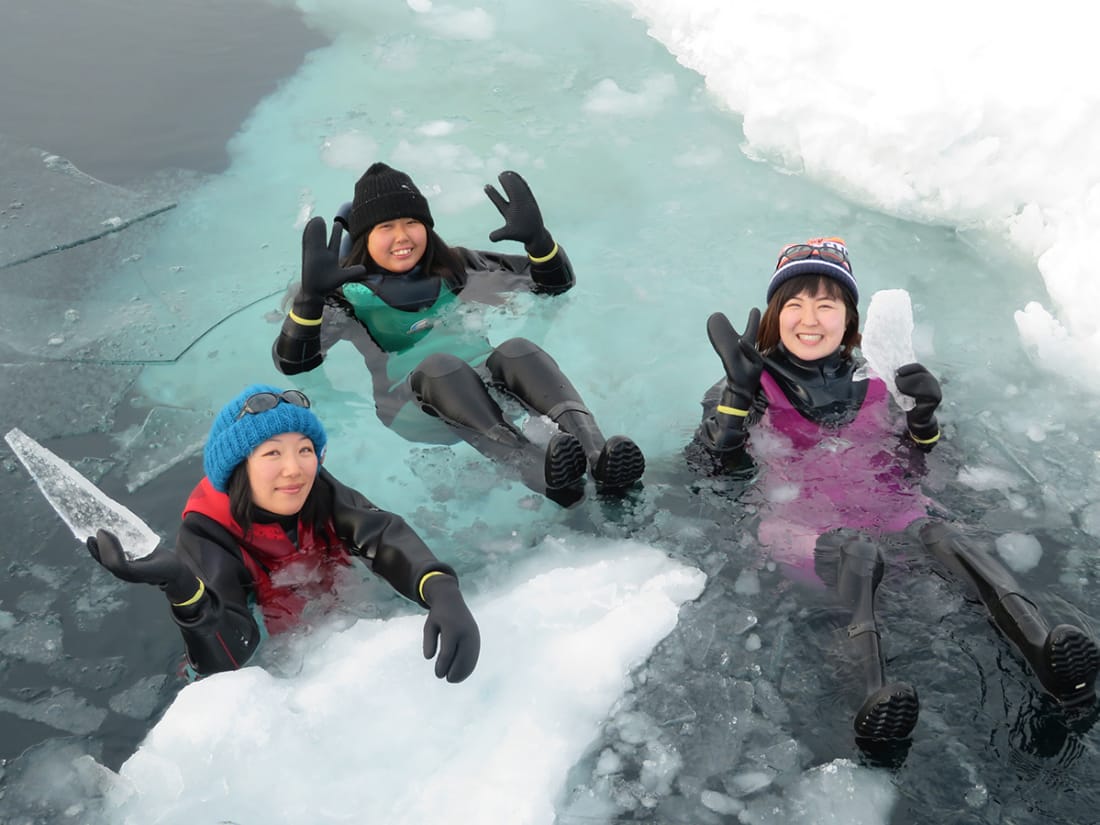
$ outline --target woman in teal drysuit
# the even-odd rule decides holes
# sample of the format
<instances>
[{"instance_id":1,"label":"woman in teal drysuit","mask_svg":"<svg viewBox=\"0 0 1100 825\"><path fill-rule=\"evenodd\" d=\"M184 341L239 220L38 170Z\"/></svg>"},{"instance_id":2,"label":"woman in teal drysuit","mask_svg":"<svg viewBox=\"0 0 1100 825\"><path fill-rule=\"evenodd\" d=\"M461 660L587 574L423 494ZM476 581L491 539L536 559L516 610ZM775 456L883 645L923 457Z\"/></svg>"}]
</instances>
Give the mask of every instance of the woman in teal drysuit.
<instances>
[{"instance_id":1,"label":"woman in teal drysuit","mask_svg":"<svg viewBox=\"0 0 1100 825\"><path fill-rule=\"evenodd\" d=\"M470 301L495 302L503 292L522 290L554 296L569 290L576 280L568 257L546 229L538 206L523 177L509 170L498 176L508 200L489 184L485 191L506 221L489 239L523 242L528 255L518 256L448 246L436 233L428 203L407 174L375 162L356 183L354 200L336 220L327 243L325 219L315 217L305 226L301 283L272 351L276 366L288 376L319 367L330 345L343 338L353 341L371 372L377 413L384 423L410 440L452 443L462 438L486 455L518 468L526 485L562 503L574 503L583 493L584 476L589 469L599 490L623 490L639 480L646 464L640 448L626 436L604 437L577 390L547 353L526 338L512 338L492 348L467 311ZM498 386L519 400L534 414L548 416L559 428L545 447L534 444L505 416L486 385ZM340 249L343 229L351 241L346 253Z\"/></svg>"}]
</instances>

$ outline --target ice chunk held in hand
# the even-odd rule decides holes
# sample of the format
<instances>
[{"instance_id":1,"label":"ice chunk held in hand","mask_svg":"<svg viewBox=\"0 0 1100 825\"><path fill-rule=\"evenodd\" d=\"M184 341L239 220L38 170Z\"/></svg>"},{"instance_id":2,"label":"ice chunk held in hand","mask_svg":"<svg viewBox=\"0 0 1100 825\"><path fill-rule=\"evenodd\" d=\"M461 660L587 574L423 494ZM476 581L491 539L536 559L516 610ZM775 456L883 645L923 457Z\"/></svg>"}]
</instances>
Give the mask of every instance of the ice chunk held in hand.
<instances>
[{"instance_id":1,"label":"ice chunk held in hand","mask_svg":"<svg viewBox=\"0 0 1100 825\"><path fill-rule=\"evenodd\" d=\"M131 560L143 557L152 552L160 542L159 536L131 511L106 495L70 465L17 428L13 428L5 436L5 440L36 482L44 496L70 529L76 539L82 543L99 529L108 530L117 536L126 554Z\"/></svg>"},{"instance_id":2,"label":"ice chunk held in hand","mask_svg":"<svg viewBox=\"0 0 1100 825\"><path fill-rule=\"evenodd\" d=\"M883 380L891 394L904 411L914 408L914 399L899 392L895 383L895 372L899 367L916 361L912 340L914 328L911 299L909 293L904 289L879 290L872 295L862 333L861 351L871 372Z\"/></svg>"}]
</instances>

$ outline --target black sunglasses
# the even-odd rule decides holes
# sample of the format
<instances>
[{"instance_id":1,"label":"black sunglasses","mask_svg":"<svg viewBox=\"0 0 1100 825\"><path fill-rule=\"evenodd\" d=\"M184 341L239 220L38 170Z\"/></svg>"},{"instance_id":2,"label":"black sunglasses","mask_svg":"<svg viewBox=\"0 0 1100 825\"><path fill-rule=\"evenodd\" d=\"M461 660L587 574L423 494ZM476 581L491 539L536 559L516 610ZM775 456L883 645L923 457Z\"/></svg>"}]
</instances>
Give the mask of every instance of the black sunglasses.
<instances>
[{"instance_id":1,"label":"black sunglasses","mask_svg":"<svg viewBox=\"0 0 1100 825\"><path fill-rule=\"evenodd\" d=\"M308 409L311 405L307 396L299 390L290 389L280 393L268 392L257 393L248 397L235 420L239 420L247 414L256 414L268 411L275 408L281 402L285 402L295 406Z\"/></svg>"},{"instance_id":2,"label":"black sunglasses","mask_svg":"<svg viewBox=\"0 0 1100 825\"><path fill-rule=\"evenodd\" d=\"M851 266L847 250L840 238L828 238L809 243L788 245L782 251L777 262L777 269L793 261L806 259L814 257L841 265L851 273Z\"/></svg>"}]
</instances>

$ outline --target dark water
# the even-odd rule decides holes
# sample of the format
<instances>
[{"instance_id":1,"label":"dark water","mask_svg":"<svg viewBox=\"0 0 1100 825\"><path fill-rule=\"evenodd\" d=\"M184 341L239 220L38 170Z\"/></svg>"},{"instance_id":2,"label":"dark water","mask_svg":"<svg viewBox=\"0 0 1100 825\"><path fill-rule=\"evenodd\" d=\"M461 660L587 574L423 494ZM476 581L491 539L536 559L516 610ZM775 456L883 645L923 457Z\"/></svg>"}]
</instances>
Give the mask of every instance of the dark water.
<instances>
[{"instance_id":1,"label":"dark water","mask_svg":"<svg viewBox=\"0 0 1100 825\"><path fill-rule=\"evenodd\" d=\"M306 54L325 40L304 25L295 11L263 2L115 0L8 2L0 6L0 133L9 141L63 156L91 177L129 187L166 172L216 174L228 166L227 144L256 103L299 67ZM0 490L6 531L0 543L0 609L17 624L0 653L0 776L5 780L5 810L36 810L35 802L12 803L36 750L65 742L115 768L124 761L183 683L174 677L180 650L178 634L166 617L163 596L153 588L130 587L120 592L97 571L4 445L0 451ZM174 535L183 495L202 473L198 458L182 462L131 496L116 474L117 445L107 434L141 423L146 411L130 395L137 368L36 360L0 345L1 432L17 426L42 438L46 446L73 463L112 497L125 501L163 537ZM109 698L132 686L142 686L137 707L109 706ZM51 256L41 266L71 266L73 258ZM64 647L60 657L42 652L53 640ZM0 273L0 285L17 276L11 269ZM50 821L48 812L40 811L27 821ZM88 244L82 254L97 256L96 244ZM6 208L10 200L0 185L0 200Z\"/></svg>"},{"instance_id":2,"label":"dark water","mask_svg":"<svg viewBox=\"0 0 1100 825\"><path fill-rule=\"evenodd\" d=\"M257 102L297 69L305 53L325 42L319 34L306 28L295 11L257 0L165 2L161 0L42 0L32 3L6 0L0 6L0 132L19 142L63 155L88 175L123 186L165 169L186 169L206 173L222 171L227 165L226 143Z\"/></svg>"}]
</instances>

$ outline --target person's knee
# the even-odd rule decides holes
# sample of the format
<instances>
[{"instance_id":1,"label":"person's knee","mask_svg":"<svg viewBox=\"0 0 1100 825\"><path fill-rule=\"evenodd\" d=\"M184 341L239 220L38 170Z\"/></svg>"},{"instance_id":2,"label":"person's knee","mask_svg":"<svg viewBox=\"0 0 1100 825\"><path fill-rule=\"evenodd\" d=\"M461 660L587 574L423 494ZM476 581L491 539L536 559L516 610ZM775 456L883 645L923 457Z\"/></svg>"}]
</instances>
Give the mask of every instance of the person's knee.
<instances>
[{"instance_id":1,"label":"person's knee","mask_svg":"<svg viewBox=\"0 0 1100 825\"><path fill-rule=\"evenodd\" d=\"M409 376L408 381L414 396L421 405L428 403L446 386L457 381L461 384L463 371L472 371L471 367L461 359L449 353L433 353L422 360Z\"/></svg>"},{"instance_id":2,"label":"person's knee","mask_svg":"<svg viewBox=\"0 0 1100 825\"><path fill-rule=\"evenodd\" d=\"M517 337L506 340L496 347L490 357L491 358L495 356L503 358L519 358L533 354L545 352L538 345L528 339L520 337Z\"/></svg>"},{"instance_id":3,"label":"person's knee","mask_svg":"<svg viewBox=\"0 0 1100 825\"><path fill-rule=\"evenodd\" d=\"M414 382L430 379L441 378L461 370L470 368L466 362L451 353L434 353L424 358L414 370L411 377Z\"/></svg>"},{"instance_id":4,"label":"person's knee","mask_svg":"<svg viewBox=\"0 0 1100 825\"><path fill-rule=\"evenodd\" d=\"M486 361L486 365L494 379L498 381L505 380L521 363L535 365L539 364L556 365L552 358L534 342L524 338L517 337L506 340L494 348Z\"/></svg>"},{"instance_id":5,"label":"person's knee","mask_svg":"<svg viewBox=\"0 0 1100 825\"><path fill-rule=\"evenodd\" d=\"M927 520L920 524L917 529L921 542L927 546L949 546L959 535L944 523L936 520Z\"/></svg>"}]
</instances>

